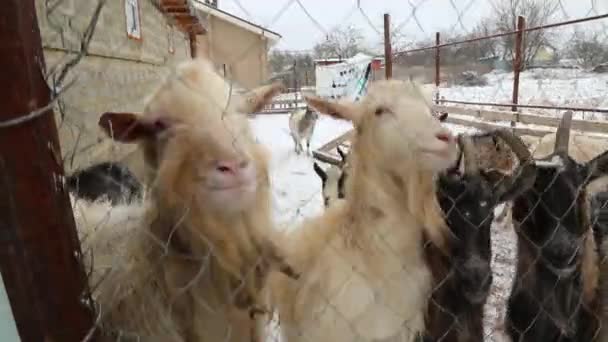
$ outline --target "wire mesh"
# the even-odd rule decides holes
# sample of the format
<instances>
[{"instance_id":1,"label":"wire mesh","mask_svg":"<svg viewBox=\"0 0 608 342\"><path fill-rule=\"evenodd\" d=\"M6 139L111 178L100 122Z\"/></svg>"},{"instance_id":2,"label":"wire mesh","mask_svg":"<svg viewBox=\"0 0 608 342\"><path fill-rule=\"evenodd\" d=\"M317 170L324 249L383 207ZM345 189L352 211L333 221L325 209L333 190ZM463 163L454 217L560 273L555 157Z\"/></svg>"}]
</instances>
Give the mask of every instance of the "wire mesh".
<instances>
[{"instance_id":1,"label":"wire mesh","mask_svg":"<svg viewBox=\"0 0 608 342\"><path fill-rule=\"evenodd\" d=\"M606 162L586 163L608 150L606 131L608 48L605 9L596 1L493 0L379 2L280 0L254 4L250 1L152 0L99 1L35 0L45 59L44 75L51 90L51 102L15 120L0 122L0 130L15 129L53 108L59 130L66 179L63 185L70 194L97 314L94 331L129 340L243 340L256 320L265 341L411 341L423 337L435 341L519 340L558 340L557 335L587 342L602 336L604 286L603 237L607 222L606 182L598 181L587 186L589 178L606 171ZM372 68L371 85L385 78L383 66L390 60L393 80L414 79L433 92L432 110L449 113L443 125L453 133L471 136L478 173L467 173L465 156L458 172L440 177L416 199L435 198L446 246L423 233L406 203L376 209L372 200L392 196L379 179L393 177L351 145L341 147L348 154L353 147L354 161L328 168L323 163L313 166L312 150L334 153L335 144L323 145L355 127L349 122L305 114L304 95L316 92L316 64L347 61L359 52L378 58L385 64ZM199 215L230 210L213 207L215 199L202 197L209 165L256 149L259 143L269 150L269 170L257 169L256 184L270 193L268 212L261 208L257 222L269 222L269 227L221 226L229 221L208 222ZM110 112L200 118L172 134L154 136L154 144L120 143L99 129L100 114ZM272 81L282 81L285 90L248 118L256 144L229 115L247 92ZM195 88L176 67L194 53L207 57L229 86L227 98L214 96L214 86ZM377 224L362 231L329 225L327 216L356 212L348 192L365 171L362 159L369 161L370 176L369 200L362 200L365 221ZM553 152L554 133L566 108L575 111L568 157L541 159ZM168 79L188 94L158 113L148 106ZM537 160L521 162L510 144L493 131L512 127ZM495 194L525 176L517 172L532 164L537 173L534 184L520 183L499 201ZM173 188L160 185L162 166L182 163ZM219 130L209 113L184 113L184 103L206 103L199 106L222 114ZM298 279L269 274L271 268L284 262L295 269ZM403 109L381 107L401 101L381 96L370 101L380 106L373 114ZM520 55L516 56L517 16L525 16ZM527 106L511 111L515 73L519 75L517 103ZM385 29L391 42L392 54L384 57ZM307 228L311 235L297 234L298 242L287 233ZM302 153L293 152L298 139L305 139ZM383 27L383 13L390 13L390 27ZM397 179L391 186L411 190ZM197 206L184 194L204 200ZM513 63L520 58L522 67L514 72ZM181 205L179 213L173 212L172 201ZM175 123L159 120L160 129ZM185 143L182 135L203 144ZM397 159L394 164L420 166ZM232 173L233 164L219 166ZM403 132L404 140L418 132ZM226 313L235 309L238 320ZM572 20L568 25L547 25Z\"/></svg>"}]
</instances>

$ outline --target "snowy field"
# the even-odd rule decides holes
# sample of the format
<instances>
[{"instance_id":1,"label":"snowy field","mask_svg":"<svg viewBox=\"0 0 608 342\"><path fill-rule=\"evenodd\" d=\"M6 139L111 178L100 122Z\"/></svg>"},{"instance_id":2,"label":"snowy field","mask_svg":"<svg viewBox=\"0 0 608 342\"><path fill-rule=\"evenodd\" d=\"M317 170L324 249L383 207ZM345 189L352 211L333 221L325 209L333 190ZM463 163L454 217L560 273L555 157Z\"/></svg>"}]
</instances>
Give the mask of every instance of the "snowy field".
<instances>
[{"instance_id":1,"label":"snowy field","mask_svg":"<svg viewBox=\"0 0 608 342\"><path fill-rule=\"evenodd\" d=\"M608 108L608 74L593 73L575 69L534 69L520 73L519 103L521 104L594 108ZM440 86L440 95L448 100L483 102L500 103L511 103L513 78L513 72L494 71L485 75L488 82L488 86L478 87L450 87ZM575 112L574 119L585 119L608 120L607 114ZM552 115L560 114L562 111L525 108L524 112ZM486 106L474 106L480 108L502 110L509 110L509 108L501 107L494 108Z\"/></svg>"},{"instance_id":2,"label":"snowy field","mask_svg":"<svg viewBox=\"0 0 608 342\"><path fill-rule=\"evenodd\" d=\"M271 175L273 191L274 213L276 220L288 227L304 218L320 213L323 209L320 180L313 170L313 156L295 155L293 144L288 132L288 115L259 115L251 120L258 141L266 146L271 151ZM493 268L494 276L493 287L486 309L486 326L489 336L494 337L494 332L504 316L504 304L509 292L514 271L515 250L514 245L514 233L510 228L503 225L495 224L493 238ZM317 123L311 144L311 149L316 149L341 134L353 127L350 123L322 116ZM475 129L447 124L455 133L476 131ZM489 337L486 341L499 341ZM321 163L324 168L328 166ZM497 212L502 209L498 207Z\"/></svg>"}]
</instances>

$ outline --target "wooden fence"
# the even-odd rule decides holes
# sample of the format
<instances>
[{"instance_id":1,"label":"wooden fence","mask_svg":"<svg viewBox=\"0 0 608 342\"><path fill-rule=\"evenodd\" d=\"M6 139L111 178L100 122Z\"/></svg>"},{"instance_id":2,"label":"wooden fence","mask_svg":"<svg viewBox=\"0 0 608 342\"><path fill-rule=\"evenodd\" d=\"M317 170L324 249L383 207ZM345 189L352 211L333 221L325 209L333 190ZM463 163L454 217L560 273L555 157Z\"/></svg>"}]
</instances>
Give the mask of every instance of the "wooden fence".
<instances>
[{"instance_id":1,"label":"wooden fence","mask_svg":"<svg viewBox=\"0 0 608 342\"><path fill-rule=\"evenodd\" d=\"M451 106L435 105L433 109L439 112L447 112L449 115L445 122L462 126L470 127L485 131L501 128L511 128L516 135L520 136L526 136L541 137L547 134L555 132L561 118L528 113L505 111L488 110ZM336 165L340 163L341 159L337 153L338 146L347 151L350 146L350 141L354 131L351 130L332 140L313 152L313 156L320 161ZM588 133L599 137L608 138L608 121L586 120L580 120L572 119L572 130Z\"/></svg>"}]
</instances>

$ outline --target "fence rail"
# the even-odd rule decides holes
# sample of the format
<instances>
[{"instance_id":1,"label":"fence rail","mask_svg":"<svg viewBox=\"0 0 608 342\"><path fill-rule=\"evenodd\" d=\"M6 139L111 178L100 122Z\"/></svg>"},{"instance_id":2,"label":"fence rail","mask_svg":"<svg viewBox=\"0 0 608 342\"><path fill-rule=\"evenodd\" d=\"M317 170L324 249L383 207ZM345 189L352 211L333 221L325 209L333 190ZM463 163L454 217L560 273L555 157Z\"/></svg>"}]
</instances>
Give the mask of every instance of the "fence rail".
<instances>
[{"instance_id":1,"label":"fence rail","mask_svg":"<svg viewBox=\"0 0 608 342\"><path fill-rule=\"evenodd\" d=\"M510 127L515 134L536 137L541 137L556 131L561 118L540 115L529 113L468 108L455 106L433 105L435 111L449 114L445 122L451 124L475 128L484 131L488 131L499 128ZM348 150L355 130L350 130L335 138L313 151L313 156L321 162L337 165L341 164L341 159L336 150L338 146ZM572 129L584 133L591 133L599 138L608 139L608 121L582 120L572 119ZM525 125L533 125L532 127Z\"/></svg>"},{"instance_id":2,"label":"fence rail","mask_svg":"<svg viewBox=\"0 0 608 342\"><path fill-rule=\"evenodd\" d=\"M523 33L565 26L580 23L594 21L608 18L608 13L598 15L531 27L526 27L526 19L522 16L518 16L517 25L517 29L515 30L451 42L441 43L440 37L440 33L436 32L436 40L435 45L418 48L408 49L391 53L389 49L385 49L384 55L387 65L392 65L392 59L404 55L431 50L435 50L435 84L438 88L441 83L440 74L441 76L441 48L471 43L508 36L516 35L514 50L514 54L512 64L513 78L512 93L512 103L508 105L514 112L521 108L567 109L606 113L607 109L594 109L570 108L562 106L541 106L523 105L519 104L520 74L523 68L522 61L522 45L524 40ZM477 105L488 105L488 104L483 102L459 101L447 100L441 101L447 103L455 103ZM390 27L385 26L385 37L390 36ZM438 90L436 100L436 104L440 103L439 99L440 95ZM502 104L489 104L499 106L507 106ZM391 77L387 73L387 78ZM390 40L386 43L390 44Z\"/></svg>"}]
</instances>

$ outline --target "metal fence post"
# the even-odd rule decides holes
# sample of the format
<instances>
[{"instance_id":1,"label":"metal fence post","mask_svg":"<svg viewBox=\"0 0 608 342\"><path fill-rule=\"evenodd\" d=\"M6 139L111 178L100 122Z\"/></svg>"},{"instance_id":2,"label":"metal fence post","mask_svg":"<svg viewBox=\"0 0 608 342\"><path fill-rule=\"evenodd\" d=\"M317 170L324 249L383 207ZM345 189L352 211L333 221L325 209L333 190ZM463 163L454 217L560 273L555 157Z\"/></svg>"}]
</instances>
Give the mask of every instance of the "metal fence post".
<instances>
[{"instance_id":1,"label":"metal fence post","mask_svg":"<svg viewBox=\"0 0 608 342\"><path fill-rule=\"evenodd\" d=\"M36 13L33 0L6 0L0 13L0 39L3 43L3 50L0 56L0 79L4 85L0 116L0 269L19 335L22 342L58 341L82 341L93 326L93 311L89 303L88 289L86 275L81 264L81 253L70 202L62 183L63 168L55 119L51 108L43 109L51 101L49 89L44 77L45 65ZM24 117L31 113L39 113L29 118Z\"/></svg>"},{"instance_id":2,"label":"metal fence post","mask_svg":"<svg viewBox=\"0 0 608 342\"><path fill-rule=\"evenodd\" d=\"M386 79L392 78L392 52L390 32L390 14L386 13L384 15L384 37L385 59L385 75Z\"/></svg>"},{"instance_id":3,"label":"metal fence post","mask_svg":"<svg viewBox=\"0 0 608 342\"><path fill-rule=\"evenodd\" d=\"M519 87L520 73L522 69L522 49L523 37L525 26L525 20L523 16L518 16L517 26L517 30L515 42L515 57L513 62L513 66L514 78L513 82L512 103L515 105L511 107L513 112L517 111ZM519 121L519 118L516 114L516 121Z\"/></svg>"},{"instance_id":4,"label":"metal fence post","mask_svg":"<svg viewBox=\"0 0 608 342\"><path fill-rule=\"evenodd\" d=\"M436 99L436 103L439 104L439 93L438 89L440 84L440 47L439 49L440 41L440 32L436 32L436 41L435 62L435 83L437 88Z\"/></svg>"}]
</instances>

